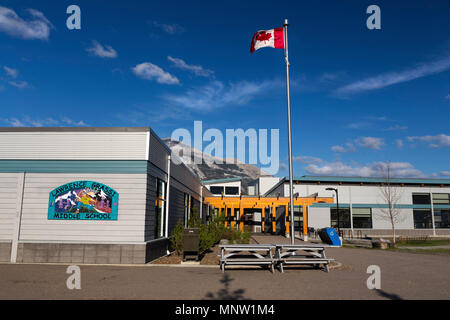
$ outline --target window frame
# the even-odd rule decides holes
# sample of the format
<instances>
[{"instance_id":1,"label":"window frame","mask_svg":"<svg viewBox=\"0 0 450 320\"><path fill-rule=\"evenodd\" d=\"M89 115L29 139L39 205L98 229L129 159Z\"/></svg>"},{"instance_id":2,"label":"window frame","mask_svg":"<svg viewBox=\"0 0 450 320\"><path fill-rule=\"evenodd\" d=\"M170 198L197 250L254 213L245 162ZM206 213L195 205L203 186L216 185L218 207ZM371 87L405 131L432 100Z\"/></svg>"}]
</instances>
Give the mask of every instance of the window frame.
<instances>
[{"instance_id":1,"label":"window frame","mask_svg":"<svg viewBox=\"0 0 450 320\"><path fill-rule=\"evenodd\" d=\"M356 229L373 229L373 221L372 208L352 208L352 218L353 228ZM365 227L358 226L354 226L357 225L361 222L359 222L355 221L355 218L361 218L361 216L357 216L362 214L354 213L361 210L368 210L370 214L366 215L369 219L369 222L367 223L368 227L364 226Z\"/></svg>"}]
</instances>

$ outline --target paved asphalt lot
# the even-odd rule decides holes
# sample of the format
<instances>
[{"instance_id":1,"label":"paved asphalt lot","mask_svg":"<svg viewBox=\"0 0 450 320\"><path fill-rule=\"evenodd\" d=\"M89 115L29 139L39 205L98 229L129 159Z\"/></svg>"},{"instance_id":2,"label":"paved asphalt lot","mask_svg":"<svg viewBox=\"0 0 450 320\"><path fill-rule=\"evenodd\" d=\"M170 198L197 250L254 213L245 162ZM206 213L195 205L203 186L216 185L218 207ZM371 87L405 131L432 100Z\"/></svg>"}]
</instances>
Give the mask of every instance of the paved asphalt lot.
<instances>
[{"instance_id":1,"label":"paved asphalt lot","mask_svg":"<svg viewBox=\"0 0 450 320\"><path fill-rule=\"evenodd\" d=\"M218 267L178 267L145 265L141 266L107 266L81 265L81 290L68 290L65 283L69 276L66 271L68 265L30 264L0 264L0 299L446 299L450 299L450 256L387 251L371 249L339 248L328 248L326 254L343 264L343 268L331 270L329 273L307 268L287 269L283 275L277 271L273 274L267 270L243 269L229 269L223 275ZM368 290L365 282L369 276L366 272L368 265L378 265L381 269L381 290Z\"/></svg>"}]
</instances>

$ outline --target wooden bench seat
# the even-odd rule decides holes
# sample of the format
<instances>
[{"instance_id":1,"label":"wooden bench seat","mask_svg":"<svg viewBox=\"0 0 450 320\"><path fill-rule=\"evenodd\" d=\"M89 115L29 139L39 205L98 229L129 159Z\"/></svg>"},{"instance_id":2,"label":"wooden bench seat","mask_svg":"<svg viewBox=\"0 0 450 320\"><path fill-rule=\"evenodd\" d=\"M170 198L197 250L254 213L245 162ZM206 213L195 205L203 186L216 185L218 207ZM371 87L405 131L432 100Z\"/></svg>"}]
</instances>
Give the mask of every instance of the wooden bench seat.
<instances>
[{"instance_id":1,"label":"wooden bench seat","mask_svg":"<svg viewBox=\"0 0 450 320\"><path fill-rule=\"evenodd\" d=\"M226 265L257 265L264 266L268 265L272 273L274 269L275 259L274 261L272 250L276 247L272 245L265 245L257 244L255 245L220 245L221 250L220 261L220 267L223 273Z\"/></svg>"}]
</instances>

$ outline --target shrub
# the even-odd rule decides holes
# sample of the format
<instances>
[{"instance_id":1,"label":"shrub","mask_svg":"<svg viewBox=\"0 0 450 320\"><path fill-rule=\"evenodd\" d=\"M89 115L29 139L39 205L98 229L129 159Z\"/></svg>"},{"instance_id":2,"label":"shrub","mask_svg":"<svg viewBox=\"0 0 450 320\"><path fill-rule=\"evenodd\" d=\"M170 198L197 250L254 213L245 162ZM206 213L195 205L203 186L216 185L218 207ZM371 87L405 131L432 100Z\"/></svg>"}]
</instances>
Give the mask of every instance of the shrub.
<instances>
[{"instance_id":1,"label":"shrub","mask_svg":"<svg viewBox=\"0 0 450 320\"><path fill-rule=\"evenodd\" d=\"M230 241L231 244L246 244L250 243L251 235L251 231L247 231L249 230L243 232L238 229L236 229L226 228L222 234L222 239L226 239Z\"/></svg>"},{"instance_id":2,"label":"shrub","mask_svg":"<svg viewBox=\"0 0 450 320\"><path fill-rule=\"evenodd\" d=\"M197 212L196 207L193 206L188 223L189 228L199 228L199 251L202 252L212 247L222 239L226 239L230 241L230 243L243 244L248 244L250 241L251 233L248 229L243 232L229 227L225 227L225 216L213 216L207 225L202 223ZM178 221L176 226L172 233L171 241L172 247L178 254L181 254L183 250L183 237L184 225L182 221Z\"/></svg>"},{"instance_id":3,"label":"shrub","mask_svg":"<svg viewBox=\"0 0 450 320\"><path fill-rule=\"evenodd\" d=\"M184 226L183 221L179 220L176 225L172 233L171 239L170 239L172 247L178 254L181 254L183 250L183 236Z\"/></svg>"},{"instance_id":4,"label":"shrub","mask_svg":"<svg viewBox=\"0 0 450 320\"><path fill-rule=\"evenodd\" d=\"M189 228L199 228L202 222L201 221L199 218L199 215L195 206L193 206L189 216L188 225Z\"/></svg>"}]
</instances>

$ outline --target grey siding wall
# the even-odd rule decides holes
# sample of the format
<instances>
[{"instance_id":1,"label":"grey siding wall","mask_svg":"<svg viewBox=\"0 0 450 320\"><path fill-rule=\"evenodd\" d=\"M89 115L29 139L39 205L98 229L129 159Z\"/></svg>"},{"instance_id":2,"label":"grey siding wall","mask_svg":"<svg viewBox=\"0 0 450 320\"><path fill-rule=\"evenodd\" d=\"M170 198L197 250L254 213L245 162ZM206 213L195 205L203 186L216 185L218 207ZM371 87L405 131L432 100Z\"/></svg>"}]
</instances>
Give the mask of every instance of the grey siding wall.
<instances>
[{"instance_id":1,"label":"grey siding wall","mask_svg":"<svg viewBox=\"0 0 450 320\"><path fill-rule=\"evenodd\" d=\"M165 144L161 141L159 139L152 131L150 134L150 146L149 160L157 167L165 172L167 172L168 166L168 156L170 152Z\"/></svg>"},{"instance_id":2,"label":"grey siding wall","mask_svg":"<svg viewBox=\"0 0 450 320\"><path fill-rule=\"evenodd\" d=\"M17 196L18 192L18 179L19 175L14 173L0 173L0 241L11 241L16 221L16 211L19 200Z\"/></svg>"},{"instance_id":3,"label":"grey siding wall","mask_svg":"<svg viewBox=\"0 0 450 320\"><path fill-rule=\"evenodd\" d=\"M282 198L283 197L285 196L285 184L280 184L278 187L273 190L268 194L266 196L270 197L274 197L278 195L278 192ZM289 193L286 194L289 195Z\"/></svg>"},{"instance_id":4,"label":"grey siding wall","mask_svg":"<svg viewBox=\"0 0 450 320\"><path fill-rule=\"evenodd\" d=\"M86 243L91 242L126 242L143 242L144 238L147 180L147 174L50 174L28 173L25 178L22 220L19 241L45 241ZM90 180L100 182L109 186L116 190L119 194L118 221L91 221L85 220L75 221L47 220L49 192L60 185L77 180Z\"/></svg>"},{"instance_id":5,"label":"grey siding wall","mask_svg":"<svg viewBox=\"0 0 450 320\"><path fill-rule=\"evenodd\" d=\"M17 160L22 159L47 160L103 160L147 160L148 156L146 152L147 148L147 132L0 132L0 159L13 159Z\"/></svg>"},{"instance_id":6,"label":"grey siding wall","mask_svg":"<svg viewBox=\"0 0 450 320\"><path fill-rule=\"evenodd\" d=\"M170 192L169 215L169 236L171 236L172 232L176 225L179 220L184 221L184 192L172 186L171 185Z\"/></svg>"},{"instance_id":7,"label":"grey siding wall","mask_svg":"<svg viewBox=\"0 0 450 320\"><path fill-rule=\"evenodd\" d=\"M200 195L200 190L201 184L197 178L183 165L178 165L171 162L171 177L175 180L180 183L185 187L188 188L190 193L195 193L196 197Z\"/></svg>"},{"instance_id":8,"label":"grey siding wall","mask_svg":"<svg viewBox=\"0 0 450 320\"><path fill-rule=\"evenodd\" d=\"M155 224L156 202L157 178L148 174L147 179L147 190L145 200L146 198L146 203L145 226L145 241L147 241L155 239Z\"/></svg>"}]
</instances>

